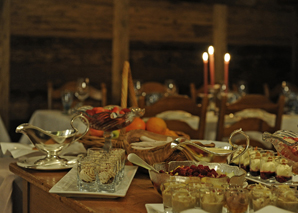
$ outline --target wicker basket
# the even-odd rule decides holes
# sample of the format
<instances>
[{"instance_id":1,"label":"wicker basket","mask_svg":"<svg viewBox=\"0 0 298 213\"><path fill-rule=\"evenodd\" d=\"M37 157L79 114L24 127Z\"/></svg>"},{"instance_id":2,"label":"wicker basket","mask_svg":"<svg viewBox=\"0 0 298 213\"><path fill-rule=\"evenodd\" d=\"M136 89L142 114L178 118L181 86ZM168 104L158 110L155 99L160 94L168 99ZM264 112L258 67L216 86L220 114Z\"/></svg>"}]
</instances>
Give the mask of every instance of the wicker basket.
<instances>
[{"instance_id":1,"label":"wicker basket","mask_svg":"<svg viewBox=\"0 0 298 213\"><path fill-rule=\"evenodd\" d=\"M136 154L143 159L148 163L152 165L155 163L163 162L176 161L191 160L185 152L177 150L171 148L171 144L170 143L147 150L143 150L133 149L127 139L128 135L123 127L120 131L119 139L112 139L113 147L117 148L121 148L125 149L127 154L132 153ZM138 107L138 105L135 94L134 89L129 62L125 61L123 69L122 78L121 101L121 108L127 108L128 93L129 91L129 96L131 103L132 107ZM90 136L86 135L78 141L83 143L86 148L93 147L102 147L104 143L104 138L102 137ZM182 132L175 131L177 135L188 138L190 137Z\"/></svg>"}]
</instances>

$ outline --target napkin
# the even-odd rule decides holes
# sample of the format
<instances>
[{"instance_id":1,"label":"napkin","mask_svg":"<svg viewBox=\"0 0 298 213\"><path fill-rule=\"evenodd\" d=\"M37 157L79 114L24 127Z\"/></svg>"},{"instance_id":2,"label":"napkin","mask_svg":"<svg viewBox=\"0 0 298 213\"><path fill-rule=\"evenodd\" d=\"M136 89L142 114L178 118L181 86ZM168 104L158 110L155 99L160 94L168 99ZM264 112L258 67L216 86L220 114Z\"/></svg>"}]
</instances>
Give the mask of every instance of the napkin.
<instances>
[{"instance_id":1,"label":"napkin","mask_svg":"<svg viewBox=\"0 0 298 213\"><path fill-rule=\"evenodd\" d=\"M14 159L26 156L36 156L41 155L39 156L46 155L38 150L33 150L33 144L28 144L30 145L25 144L15 143L1 143L1 149L4 155L11 155ZM60 153L61 157L63 155L77 155L82 153L86 153L86 150L82 143L78 142L74 142L66 148Z\"/></svg>"},{"instance_id":2,"label":"napkin","mask_svg":"<svg viewBox=\"0 0 298 213\"><path fill-rule=\"evenodd\" d=\"M167 137L166 141L158 141L153 139L146 136L141 136L140 138L141 142L135 142L130 144L132 148L136 149L140 149L144 150L145 149L151 149L156 147L159 146L165 145L167 143L171 142L173 139L171 137Z\"/></svg>"}]
</instances>

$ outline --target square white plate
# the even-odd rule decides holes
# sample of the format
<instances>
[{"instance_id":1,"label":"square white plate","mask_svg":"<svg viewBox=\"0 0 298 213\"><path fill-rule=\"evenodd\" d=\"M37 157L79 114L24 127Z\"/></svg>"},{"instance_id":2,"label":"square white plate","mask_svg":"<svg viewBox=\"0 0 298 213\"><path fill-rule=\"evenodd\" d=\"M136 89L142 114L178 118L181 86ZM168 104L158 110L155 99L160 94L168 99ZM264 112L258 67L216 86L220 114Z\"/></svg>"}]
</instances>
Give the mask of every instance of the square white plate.
<instances>
[{"instance_id":1,"label":"square white plate","mask_svg":"<svg viewBox=\"0 0 298 213\"><path fill-rule=\"evenodd\" d=\"M269 206L266 206L259 210L254 213L289 213L292 211L288 211L271 205L267 205Z\"/></svg>"},{"instance_id":2,"label":"square white plate","mask_svg":"<svg viewBox=\"0 0 298 213\"><path fill-rule=\"evenodd\" d=\"M49 190L49 193L55 193L65 197L78 197L99 198L110 198L125 197L128 189L133 179L138 167L136 166L125 166L124 177L120 184L116 187L116 192L112 193L104 192L87 192L79 191L78 187L77 186L77 167L75 166L59 181Z\"/></svg>"}]
</instances>

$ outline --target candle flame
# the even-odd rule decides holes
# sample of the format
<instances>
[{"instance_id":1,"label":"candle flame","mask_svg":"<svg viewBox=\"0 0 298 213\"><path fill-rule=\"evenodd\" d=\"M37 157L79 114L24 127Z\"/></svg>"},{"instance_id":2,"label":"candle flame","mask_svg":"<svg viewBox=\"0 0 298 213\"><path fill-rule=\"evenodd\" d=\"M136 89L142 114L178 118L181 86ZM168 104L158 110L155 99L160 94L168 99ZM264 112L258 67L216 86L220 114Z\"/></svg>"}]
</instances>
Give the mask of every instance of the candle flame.
<instances>
[{"instance_id":1,"label":"candle flame","mask_svg":"<svg viewBox=\"0 0 298 213\"><path fill-rule=\"evenodd\" d=\"M204 52L202 56L204 62L207 62L208 60L208 53L206 52Z\"/></svg>"},{"instance_id":2,"label":"candle flame","mask_svg":"<svg viewBox=\"0 0 298 213\"><path fill-rule=\"evenodd\" d=\"M214 47L213 46L209 46L208 49L208 53L211 55L215 54L214 53Z\"/></svg>"},{"instance_id":3,"label":"candle flame","mask_svg":"<svg viewBox=\"0 0 298 213\"><path fill-rule=\"evenodd\" d=\"M229 62L230 60L230 54L228 53L227 52L224 56L224 58L225 62Z\"/></svg>"}]
</instances>

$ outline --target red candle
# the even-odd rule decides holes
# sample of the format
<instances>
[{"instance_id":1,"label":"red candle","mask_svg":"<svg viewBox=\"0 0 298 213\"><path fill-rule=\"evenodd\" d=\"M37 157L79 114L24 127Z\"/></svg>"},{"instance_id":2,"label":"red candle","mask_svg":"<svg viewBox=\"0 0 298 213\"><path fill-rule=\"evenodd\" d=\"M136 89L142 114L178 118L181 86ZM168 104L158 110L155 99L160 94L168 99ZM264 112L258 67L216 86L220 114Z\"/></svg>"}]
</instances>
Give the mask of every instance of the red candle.
<instances>
[{"instance_id":1,"label":"red candle","mask_svg":"<svg viewBox=\"0 0 298 213\"><path fill-rule=\"evenodd\" d=\"M224 80L226 88L225 92L227 92L229 87L228 83L229 71L229 67L230 55L231 54L227 53L224 55L224 66L225 64L224 69Z\"/></svg>"},{"instance_id":2,"label":"red candle","mask_svg":"<svg viewBox=\"0 0 298 213\"><path fill-rule=\"evenodd\" d=\"M209 65L210 69L210 83L213 89L214 83L214 50L213 46L209 46L208 51L210 57L210 61Z\"/></svg>"},{"instance_id":3,"label":"red candle","mask_svg":"<svg viewBox=\"0 0 298 213\"><path fill-rule=\"evenodd\" d=\"M206 52L204 52L202 56L204 65L204 94L207 94L208 92L208 53Z\"/></svg>"}]
</instances>

